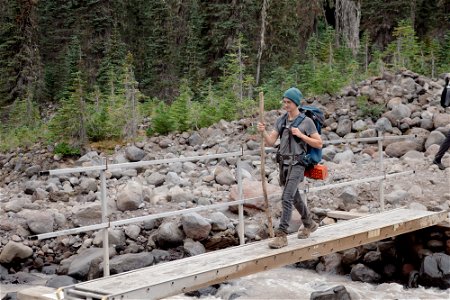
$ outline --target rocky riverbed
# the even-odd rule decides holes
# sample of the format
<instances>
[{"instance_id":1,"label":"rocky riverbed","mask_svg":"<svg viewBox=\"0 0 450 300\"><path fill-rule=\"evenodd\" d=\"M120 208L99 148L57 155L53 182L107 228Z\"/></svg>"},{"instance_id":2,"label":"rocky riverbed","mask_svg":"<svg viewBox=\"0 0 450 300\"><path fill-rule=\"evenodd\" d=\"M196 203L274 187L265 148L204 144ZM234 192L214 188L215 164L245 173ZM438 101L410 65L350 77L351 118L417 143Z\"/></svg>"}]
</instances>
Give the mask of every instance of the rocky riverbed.
<instances>
[{"instance_id":1,"label":"rocky riverbed","mask_svg":"<svg viewBox=\"0 0 450 300\"><path fill-rule=\"evenodd\" d=\"M259 136L254 134L255 117L231 122L222 121L210 127L198 131L151 137L131 145L117 146L111 153L92 148L79 158L62 158L52 152L52 147L37 144L31 147L0 154L0 278L3 283L26 283L35 280L33 273L49 274L49 286L60 286L101 276L102 236L95 231L43 240L29 240L28 236L101 223L100 182L98 171L51 176L40 175L39 171L101 164L104 158L111 164L207 155L260 149ZM385 181L385 208L407 207L435 211L450 211L450 168L443 172L430 162L450 128L450 113L439 106L439 97L444 84L443 78L434 80L407 71L397 74L386 73L346 88L338 95L307 99L308 104L322 108L326 116L326 126L321 134L324 140L376 136L379 130L386 136L414 135L411 139L383 140L383 169L388 175L414 169L414 174L393 177ZM198 160L111 170L106 171L108 216L111 221L230 201L237 198L237 156L219 159ZM114 228L109 231L112 274L239 244L236 212L231 208L147 221ZM353 274L362 269L374 276L354 276L354 280L377 282L402 279L406 282L418 271L423 278L420 268L426 257L433 258L432 263L448 260L450 252L450 232L445 228L385 241L320 258L302 265L324 273ZM377 143L348 143L327 146L323 149L324 163L329 168L329 177L323 181L306 180L305 187L355 180L381 174ZM381 211L378 193L379 183L375 181L342 188L335 188L307 195L308 204L315 215L315 219L323 225L338 221L325 216L327 211L336 210L364 213L375 213ZM259 154L245 154L241 159L244 198L261 196L260 159ZM262 199L246 206L245 231L246 243L267 238L267 228ZM265 167L273 217L276 226L280 211L277 164L269 156ZM382 105L385 113L376 120L363 116L362 108L357 106L358 96L366 96L369 105ZM266 112L266 124L273 124L282 111ZM404 253L398 242L403 239L411 245L412 252ZM291 231L295 232L300 225L300 217L294 213ZM438 284L449 284L450 268L445 271ZM443 158L443 165L450 166L450 154Z\"/></svg>"}]
</instances>

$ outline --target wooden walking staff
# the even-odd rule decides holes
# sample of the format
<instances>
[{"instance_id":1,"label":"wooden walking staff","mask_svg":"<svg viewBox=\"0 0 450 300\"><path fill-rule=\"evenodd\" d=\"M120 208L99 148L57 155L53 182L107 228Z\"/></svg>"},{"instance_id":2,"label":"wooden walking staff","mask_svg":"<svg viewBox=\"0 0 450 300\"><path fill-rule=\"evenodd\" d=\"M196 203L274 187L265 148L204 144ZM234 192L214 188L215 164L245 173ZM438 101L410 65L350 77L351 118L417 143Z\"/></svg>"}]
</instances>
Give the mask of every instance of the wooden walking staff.
<instances>
[{"instance_id":1,"label":"wooden walking staff","mask_svg":"<svg viewBox=\"0 0 450 300\"><path fill-rule=\"evenodd\" d=\"M265 212L267 217L268 223L269 235L272 239L274 237L274 233L273 228L271 215L268 198L267 193L266 183L265 168L265 147L264 132L261 132L261 177L263 193L265 204ZM260 112L260 122L264 124L264 97L263 92L260 92L259 95L260 100L259 104Z\"/></svg>"}]
</instances>

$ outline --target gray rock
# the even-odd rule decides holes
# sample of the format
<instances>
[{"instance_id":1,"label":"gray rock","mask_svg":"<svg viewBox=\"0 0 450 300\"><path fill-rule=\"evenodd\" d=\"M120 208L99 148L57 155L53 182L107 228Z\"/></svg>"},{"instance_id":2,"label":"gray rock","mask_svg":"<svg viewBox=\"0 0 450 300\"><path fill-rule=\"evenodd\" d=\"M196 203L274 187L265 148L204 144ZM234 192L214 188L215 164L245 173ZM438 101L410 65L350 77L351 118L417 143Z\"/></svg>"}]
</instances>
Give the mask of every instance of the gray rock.
<instances>
[{"instance_id":1,"label":"gray rock","mask_svg":"<svg viewBox=\"0 0 450 300\"><path fill-rule=\"evenodd\" d=\"M184 215L181 220L182 224L183 230L187 237L197 241L206 239L208 237L212 227L208 220L202 216L196 213L191 213L193 214Z\"/></svg>"},{"instance_id":2,"label":"gray rock","mask_svg":"<svg viewBox=\"0 0 450 300\"><path fill-rule=\"evenodd\" d=\"M434 253L433 255L427 256L423 260L421 269L420 276L421 283L427 286L431 286L438 287L442 289L446 289L450 288L450 256L443 253Z\"/></svg>"},{"instance_id":3,"label":"gray rock","mask_svg":"<svg viewBox=\"0 0 450 300\"><path fill-rule=\"evenodd\" d=\"M46 211L42 211L32 212L30 211L26 216L28 226L31 231L36 234L40 234L49 232L53 232L54 220L54 218L52 214Z\"/></svg>"},{"instance_id":4,"label":"gray rock","mask_svg":"<svg viewBox=\"0 0 450 300\"><path fill-rule=\"evenodd\" d=\"M370 268L360 263L359 263L351 269L350 276L353 281L360 281L370 283L377 283L381 280L381 276L373 270Z\"/></svg>"},{"instance_id":5,"label":"gray rock","mask_svg":"<svg viewBox=\"0 0 450 300\"><path fill-rule=\"evenodd\" d=\"M203 144L203 139L200 135L199 133L195 132L194 133L193 132L189 138L188 137L188 142L190 146L194 146Z\"/></svg>"},{"instance_id":6,"label":"gray rock","mask_svg":"<svg viewBox=\"0 0 450 300\"><path fill-rule=\"evenodd\" d=\"M36 166L32 166L26 169L25 173L28 177L32 177L32 176L37 174L42 170L41 166L34 165Z\"/></svg>"},{"instance_id":7,"label":"gray rock","mask_svg":"<svg viewBox=\"0 0 450 300\"><path fill-rule=\"evenodd\" d=\"M210 217L212 226L212 230L217 231L222 231L227 229L230 222L229 218L226 216L221 212L213 212Z\"/></svg>"},{"instance_id":8,"label":"gray rock","mask_svg":"<svg viewBox=\"0 0 450 300\"><path fill-rule=\"evenodd\" d=\"M88 193L91 191L96 192L98 189L97 181L93 178L82 178L80 184L81 191L84 193Z\"/></svg>"},{"instance_id":9,"label":"gray rock","mask_svg":"<svg viewBox=\"0 0 450 300\"><path fill-rule=\"evenodd\" d=\"M342 254L338 253L332 253L321 257L319 263L316 267L316 271L320 273L333 274L343 274L342 259Z\"/></svg>"},{"instance_id":10,"label":"gray rock","mask_svg":"<svg viewBox=\"0 0 450 300\"><path fill-rule=\"evenodd\" d=\"M351 209L359 207L358 202L358 192L352 187L348 187L344 189L344 190L339 196L339 197L342 201L342 207L338 207L346 211L350 211Z\"/></svg>"},{"instance_id":11,"label":"gray rock","mask_svg":"<svg viewBox=\"0 0 450 300\"><path fill-rule=\"evenodd\" d=\"M191 191L185 190L182 188L178 186L175 186L169 190L169 195L171 202L178 203L184 203L190 201L192 202L193 201L195 197L193 193Z\"/></svg>"},{"instance_id":12,"label":"gray rock","mask_svg":"<svg viewBox=\"0 0 450 300\"><path fill-rule=\"evenodd\" d=\"M33 255L33 250L29 247L21 243L16 242L12 241L9 241L4 247L0 254L0 263L8 263L12 262L16 258L20 259L24 259L29 257Z\"/></svg>"},{"instance_id":13,"label":"gray rock","mask_svg":"<svg viewBox=\"0 0 450 300\"><path fill-rule=\"evenodd\" d=\"M111 274L117 274L149 266L153 264L155 260L152 254L148 252L144 252L140 253L130 253L122 255L118 255L114 257L110 261L110 268Z\"/></svg>"},{"instance_id":14,"label":"gray rock","mask_svg":"<svg viewBox=\"0 0 450 300\"><path fill-rule=\"evenodd\" d=\"M205 246L204 248L203 244L198 241L195 241L189 238L187 238L184 242L183 248L186 253L190 256L193 256L205 253L206 251Z\"/></svg>"},{"instance_id":15,"label":"gray rock","mask_svg":"<svg viewBox=\"0 0 450 300\"><path fill-rule=\"evenodd\" d=\"M117 208L122 211L131 210L135 210L139 208L143 202L143 189L141 184L135 181L129 181L123 190L117 194Z\"/></svg>"},{"instance_id":16,"label":"gray rock","mask_svg":"<svg viewBox=\"0 0 450 300\"><path fill-rule=\"evenodd\" d=\"M165 180L165 176L157 172L152 172L151 175L146 178L148 184L153 185L157 187L162 185L163 184Z\"/></svg>"},{"instance_id":17,"label":"gray rock","mask_svg":"<svg viewBox=\"0 0 450 300\"><path fill-rule=\"evenodd\" d=\"M412 141L408 140L404 141L396 142L390 144L386 147L385 152L388 156L393 157L400 157L402 156L410 150L417 150L419 151L420 146L419 148L418 144Z\"/></svg>"},{"instance_id":18,"label":"gray rock","mask_svg":"<svg viewBox=\"0 0 450 300\"><path fill-rule=\"evenodd\" d=\"M440 145L445 139L445 135L443 134L439 131L432 131L426 140L425 145L425 149L428 149L431 145L435 144Z\"/></svg>"},{"instance_id":19,"label":"gray rock","mask_svg":"<svg viewBox=\"0 0 450 300\"><path fill-rule=\"evenodd\" d=\"M141 229L138 225L134 224L132 224L125 226L124 229L125 234L132 239L137 239L140 233Z\"/></svg>"},{"instance_id":20,"label":"gray rock","mask_svg":"<svg viewBox=\"0 0 450 300\"><path fill-rule=\"evenodd\" d=\"M168 247L176 245L181 245L183 242L185 236L182 230L180 230L180 229L176 223L172 222L166 222L168 223L164 223L160 226L156 235L156 240L161 247Z\"/></svg>"},{"instance_id":21,"label":"gray rock","mask_svg":"<svg viewBox=\"0 0 450 300\"><path fill-rule=\"evenodd\" d=\"M232 173L226 168L225 168L218 166L215 170L214 174L216 182L219 184L224 185L228 185L228 186L233 184L237 181L236 180Z\"/></svg>"},{"instance_id":22,"label":"gray rock","mask_svg":"<svg viewBox=\"0 0 450 300\"><path fill-rule=\"evenodd\" d=\"M70 276L64 275L61 275L48 279L45 285L45 286L49 287L58 288L65 286L72 285L78 283L78 281L72 277Z\"/></svg>"},{"instance_id":23,"label":"gray rock","mask_svg":"<svg viewBox=\"0 0 450 300\"><path fill-rule=\"evenodd\" d=\"M166 176L165 177L165 183L169 185L177 185L181 184L181 178L176 174L178 173L172 172L168 172Z\"/></svg>"},{"instance_id":24,"label":"gray rock","mask_svg":"<svg viewBox=\"0 0 450 300\"><path fill-rule=\"evenodd\" d=\"M80 252L79 254L75 255L69 266L67 274L72 277L79 280L84 280L86 279L91 267L91 262L92 264L95 260L97 263L102 261L103 253L103 248L90 248ZM110 256L112 252L110 249Z\"/></svg>"},{"instance_id":25,"label":"gray rock","mask_svg":"<svg viewBox=\"0 0 450 300\"><path fill-rule=\"evenodd\" d=\"M29 195L33 195L35 193L36 189L42 186L44 184L40 181L34 180L30 180L25 183L24 193Z\"/></svg>"},{"instance_id":26,"label":"gray rock","mask_svg":"<svg viewBox=\"0 0 450 300\"><path fill-rule=\"evenodd\" d=\"M101 158L96 151L91 151L80 157L77 161L77 165L81 166L82 165L89 165L93 166L96 165L100 165L103 163Z\"/></svg>"},{"instance_id":27,"label":"gray rock","mask_svg":"<svg viewBox=\"0 0 450 300\"><path fill-rule=\"evenodd\" d=\"M132 162L136 162L142 160L143 157L144 159L145 153L146 155L145 151L133 145L128 147L125 150L125 156L128 160Z\"/></svg>"},{"instance_id":28,"label":"gray rock","mask_svg":"<svg viewBox=\"0 0 450 300\"><path fill-rule=\"evenodd\" d=\"M341 119L338 124L338 128L336 130L336 135L337 133L340 137L344 137L347 134L351 132L352 128L352 122L350 119L346 118L342 119Z\"/></svg>"},{"instance_id":29,"label":"gray rock","mask_svg":"<svg viewBox=\"0 0 450 300\"><path fill-rule=\"evenodd\" d=\"M354 158L354 153L350 150L345 150L344 152L336 154L333 159L333 162L338 164L345 163L351 163Z\"/></svg>"},{"instance_id":30,"label":"gray rock","mask_svg":"<svg viewBox=\"0 0 450 300\"><path fill-rule=\"evenodd\" d=\"M340 285L335 287L334 287L324 291L316 291L312 292L310 296L310 300L351 300L351 297L349 293L344 286Z\"/></svg>"},{"instance_id":31,"label":"gray rock","mask_svg":"<svg viewBox=\"0 0 450 300\"><path fill-rule=\"evenodd\" d=\"M401 190L396 190L386 195L386 202L394 205L399 204L406 200L406 199L409 195L407 191Z\"/></svg>"},{"instance_id":32,"label":"gray rock","mask_svg":"<svg viewBox=\"0 0 450 300\"><path fill-rule=\"evenodd\" d=\"M73 210L73 215L72 219L75 226L86 226L101 223L101 218L102 214L101 211L101 207L99 203L88 203L90 204L85 204L78 206L76 206Z\"/></svg>"}]
</instances>

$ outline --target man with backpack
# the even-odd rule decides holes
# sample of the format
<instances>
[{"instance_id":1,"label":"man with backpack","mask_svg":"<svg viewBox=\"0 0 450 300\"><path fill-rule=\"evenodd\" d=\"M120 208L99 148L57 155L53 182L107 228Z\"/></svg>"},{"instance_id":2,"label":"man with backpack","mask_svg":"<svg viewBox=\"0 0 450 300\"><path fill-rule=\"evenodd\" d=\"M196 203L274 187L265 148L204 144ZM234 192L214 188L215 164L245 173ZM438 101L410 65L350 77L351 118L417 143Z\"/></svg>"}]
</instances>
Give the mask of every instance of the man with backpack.
<instances>
[{"instance_id":1,"label":"man with backpack","mask_svg":"<svg viewBox=\"0 0 450 300\"><path fill-rule=\"evenodd\" d=\"M298 232L298 238L304 239L309 237L311 233L317 229L318 224L313 221L310 213L304 201L301 197L297 186L303 181L304 177L305 168L309 167L306 153L308 146L318 149L322 149L322 140L317 130L313 120L299 111L300 102L303 96L299 89L295 88L290 88L283 94L283 109L286 110L286 114L278 119L275 125L275 129L268 134L264 123L258 123L258 131L263 132L264 140L268 146L273 146L280 136L280 148L276 158L280 164L280 184L284 185L282 196L282 212L279 226L275 233L275 238L269 243L269 247L275 249L287 246L287 236L289 223L292 215L292 206L294 206L300 214L302 219L303 225ZM300 123L297 127L293 127L292 124L298 124L297 118L301 118Z\"/></svg>"},{"instance_id":2,"label":"man with backpack","mask_svg":"<svg viewBox=\"0 0 450 300\"><path fill-rule=\"evenodd\" d=\"M441 163L442 158L450 147L450 130L449 130L446 137L444 141L441 145L433 161L433 164L436 164L439 168L441 170L445 170L445 166ZM450 86L449 79L448 75L445 80L445 85L443 91L441 95L441 106L445 108L450 106Z\"/></svg>"}]
</instances>

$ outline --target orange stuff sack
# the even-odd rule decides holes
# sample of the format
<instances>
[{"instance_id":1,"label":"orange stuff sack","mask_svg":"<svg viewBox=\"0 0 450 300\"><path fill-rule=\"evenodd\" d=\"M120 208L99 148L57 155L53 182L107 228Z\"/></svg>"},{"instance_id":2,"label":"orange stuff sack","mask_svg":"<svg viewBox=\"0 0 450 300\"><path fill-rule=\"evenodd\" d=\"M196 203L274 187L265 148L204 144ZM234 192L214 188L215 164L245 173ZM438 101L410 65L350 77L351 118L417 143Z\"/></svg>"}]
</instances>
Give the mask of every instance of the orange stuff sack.
<instances>
[{"instance_id":1,"label":"orange stuff sack","mask_svg":"<svg viewBox=\"0 0 450 300\"><path fill-rule=\"evenodd\" d=\"M323 180L327 178L328 176L328 170L326 166L325 165L317 164L318 165L314 165L314 167L307 169L304 174L305 176L306 177L319 180Z\"/></svg>"}]
</instances>

